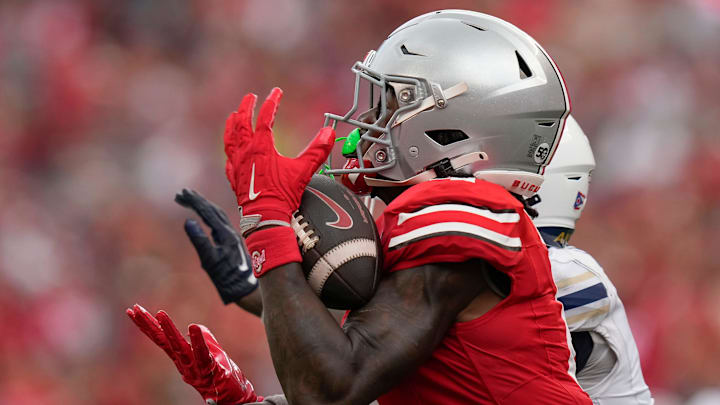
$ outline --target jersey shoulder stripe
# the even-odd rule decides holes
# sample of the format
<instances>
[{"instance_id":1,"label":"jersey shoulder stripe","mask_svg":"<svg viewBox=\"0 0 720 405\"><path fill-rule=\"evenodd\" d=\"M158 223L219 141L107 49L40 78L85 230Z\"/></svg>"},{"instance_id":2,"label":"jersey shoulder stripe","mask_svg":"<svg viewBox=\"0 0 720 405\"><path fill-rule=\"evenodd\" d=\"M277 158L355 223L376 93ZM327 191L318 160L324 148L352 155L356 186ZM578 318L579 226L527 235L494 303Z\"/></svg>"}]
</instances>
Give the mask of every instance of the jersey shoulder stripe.
<instances>
[{"instance_id":1,"label":"jersey shoulder stripe","mask_svg":"<svg viewBox=\"0 0 720 405\"><path fill-rule=\"evenodd\" d=\"M388 244L388 249L399 249L411 243L435 237L450 236L461 236L481 240L502 248L515 251L519 250L522 245L516 231L517 225L520 220L520 215L513 210L491 210L487 207L452 203L454 204L440 204L422 207L412 212L398 212L396 225L389 234L390 238Z\"/></svg>"},{"instance_id":2,"label":"jersey shoulder stripe","mask_svg":"<svg viewBox=\"0 0 720 405\"><path fill-rule=\"evenodd\" d=\"M605 317L607 317L610 311L610 303L608 302L596 308L591 308L581 307L583 311L570 315L570 311L566 312L566 322L570 331L572 332L593 330Z\"/></svg>"},{"instance_id":3,"label":"jersey shoulder stripe","mask_svg":"<svg viewBox=\"0 0 720 405\"><path fill-rule=\"evenodd\" d=\"M560 279L556 279L556 286L558 289L559 294L560 291L581 283L588 280L593 280L597 277L592 273L588 271L581 272L582 273L565 278Z\"/></svg>"},{"instance_id":4,"label":"jersey shoulder stripe","mask_svg":"<svg viewBox=\"0 0 720 405\"><path fill-rule=\"evenodd\" d=\"M447 236L460 236L472 238L483 241L504 249L512 251L519 251L522 246L520 238L507 236L497 232L475 225L463 222L441 222L421 227L400 235L391 238L388 245L389 250L395 250L406 246L414 242L418 242L429 238Z\"/></svg>"},{"instance_id":5,"label":"jersey shoulder stripe","mask_svg":"<svg viewBox=\"0 0 720 405\"><path fill-rule=\"evenodd\" d=\"M459 179L464 181L454 178L445 178L426 182L412 186L392 201L386 208L385 213L396 214L400 212L414 212L421 208L442 204L454 204L478 207L487 207L488 211L498 213L508 213L524 208L522 204L506 190L498 185L481 180L465 178Z\"/></svg>"},{"instance_id":6,"label":"jersey shoulder stripe","mask_svg":"<svg viewBox=\"0 0 720 405\"><path fill-rule=\"evenodd\" d=\"M445 211L453 211L462 212L482 216L500 223L515 223L519 221L520 217L518 213L513 209L495 209L485 206L475 206L464 204L440 204L425 207L411 213L402 212L398 214L398 226L407 220L418 216Z\"/></svg>"},{"instance_id":7,"label":"jersey shoulder stripe","mask_svg":"<svg viewBox=\"0 0 720 405\"><path fill-rule=\"evenodd\" d=\"M496 190L496 185L485 183L450 181L429 182L414 186L390 204L383 215L381 236L384 248L386 269L393 271L429 263L466 261L477 258L485 260L498 267L508 267L518 262L523 248L522 231L529 220L522 210L522 205L503 189Z\"/></svg>"},{"instance_id":8,"label":"jersey shoulder stripe","mask_svg":"<svg viewBox=\"0 0 720 405\"><path fill-rule=\"evenodd\" d=\"M519 222L520 216L514 209L493 209L484 206L478 207L465 204L439 204L421 208L413 212L402 212L397 215L397 232L404 232L394 235L389 241L388 248L392 250L401 248L411 243L421 241L429 238L447 236L462 236L477 239L511 251L519 251L522 245L520 238L507 235L513 230L500 224L515 224Z\"/></svg>"},{"instance_id":9,"label":"jersey shoulder stripe","mask_svg":"<svg viewBox=\"0 0 720 405\"><path fill-rule=\"evenodd\" d=\"M559 248L551 247L549 251L552 273L557 289L557 298L563 305L567 324L571 332L592 330L609 315L612 305L612 297L615 293L614 288L605 276L600 266L586 253L572 247Z\"/></svg>"},{"instance_id":10,"label":"jersey shoulder stripe","mask_svg":"<svg viewBox=\"0 0 720 405\"><path fill-rule=\"evenodd\" d=\"M573 293L558 297L557 299L562 302L566 311L592 303L593 303L609 296L605 287L602 283L598 283L591 286Z\"/></svg>"}]
</instances>

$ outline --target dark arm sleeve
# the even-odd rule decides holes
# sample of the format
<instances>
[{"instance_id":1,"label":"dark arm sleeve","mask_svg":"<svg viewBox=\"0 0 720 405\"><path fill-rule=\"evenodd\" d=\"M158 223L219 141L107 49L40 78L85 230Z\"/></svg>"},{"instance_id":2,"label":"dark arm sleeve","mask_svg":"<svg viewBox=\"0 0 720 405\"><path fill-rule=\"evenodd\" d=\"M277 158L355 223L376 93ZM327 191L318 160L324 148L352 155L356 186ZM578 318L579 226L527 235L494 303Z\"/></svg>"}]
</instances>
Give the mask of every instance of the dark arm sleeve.
<instances>
[{"instance_id":1,"label":"dark arm sleeve","mask_svg":"<svg viewBox=\"0 0 720 405\"><path fill-rule=\"evenodd\" d=\"M576 353L576 372L579 373L586 365L594 346L592 339L589 332L584 331L582 332L571 332L571 335L573 347Z\"/></svg>"}]
</instances>

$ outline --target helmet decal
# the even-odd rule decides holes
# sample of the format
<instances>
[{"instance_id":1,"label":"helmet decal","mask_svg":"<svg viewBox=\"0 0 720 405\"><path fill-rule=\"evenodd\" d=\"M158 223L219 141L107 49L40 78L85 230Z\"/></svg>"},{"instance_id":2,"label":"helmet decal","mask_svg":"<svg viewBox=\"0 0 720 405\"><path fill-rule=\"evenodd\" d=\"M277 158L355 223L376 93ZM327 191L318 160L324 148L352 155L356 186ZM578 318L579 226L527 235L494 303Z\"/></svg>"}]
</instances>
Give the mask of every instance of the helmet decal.
<instances>
[{"instance_id":1,"label":"helmet decal","mask_svg":"<svg viewBox=\"0 0 720 405\"><path fill-rule=\"evenodd\" d=\"M586 197L587 196L580 191L578 191L577 194L575 201L573 205L574 210L580 210L584 205Z\"/></svg>"}]
</instances>

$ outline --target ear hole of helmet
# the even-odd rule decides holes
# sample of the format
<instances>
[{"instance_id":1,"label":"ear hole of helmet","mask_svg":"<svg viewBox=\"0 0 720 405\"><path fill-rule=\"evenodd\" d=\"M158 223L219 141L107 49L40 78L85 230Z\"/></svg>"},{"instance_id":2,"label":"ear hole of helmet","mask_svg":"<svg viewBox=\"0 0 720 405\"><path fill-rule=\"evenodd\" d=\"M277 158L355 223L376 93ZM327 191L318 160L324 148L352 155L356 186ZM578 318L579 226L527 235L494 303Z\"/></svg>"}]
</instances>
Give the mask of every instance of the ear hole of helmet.
<instances>
[{"instance_id":1,"label":"ear hole of helmet","mask_svg":"<svg viewBox=\"0 0 720 405\"><path fill-rule=\"evenodd\" d=\"M441 129L435 130L426 131L425 134L427 136L436 143L442 146L446 146L469 138L470 137L461 130L453 129Z\"/></svg>"}]
</instances>

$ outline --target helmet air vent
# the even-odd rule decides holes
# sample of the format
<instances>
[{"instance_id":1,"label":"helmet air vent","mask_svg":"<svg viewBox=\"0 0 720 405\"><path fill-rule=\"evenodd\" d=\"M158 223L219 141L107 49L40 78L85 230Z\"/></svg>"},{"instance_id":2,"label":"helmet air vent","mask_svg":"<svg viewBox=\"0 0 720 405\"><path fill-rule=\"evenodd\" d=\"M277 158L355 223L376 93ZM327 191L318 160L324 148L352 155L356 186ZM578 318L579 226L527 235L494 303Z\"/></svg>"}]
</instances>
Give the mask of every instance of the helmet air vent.
<instances>
[{"instance_id":1,"label":"helmet air vent","mask_svg":"<svg viewBox=\"0 0 720 405\"><path fill-rule=\"evenodd\" d=\"M420 56L427 56L421 54L412 52L408 50L406 46L403 43L400 48L402 53L405 55Z\"/></svg>"},{"instance_id":2,"label":"helmet air vent","mask_svg":"<svg viewBox=\"0 0 720 405\"><path fill-rule=\"evenodd\" d=\"M469 138L469 136L462 131L454 129L452 130L444 129L439 130L434 130L426 131L425 134L436 143L442 146L446 146Z\"/></svg>"},{"instance_id":3,"label":"helmet air vent","mask_svg":"<svg viewBox=\"0 0 720 405\"><path fill-rule=\"evenodd\" d=\"M526 62L522 57L516 50L515 53L517 58L520 71L520 80L532 77L532 73L528 66Z\"/></svg>"},{"instance_id":4,"label":"helmet air vent","mask_svg":"<svg viewBox=\"0 0 720 405\"><path fill-rule=\"evenodd\" d=\"M546 121L542 122L538 122L538 125L546 127L550 127L554 126L555 122L556 121Z\"/></svg>"}]
</instances>

